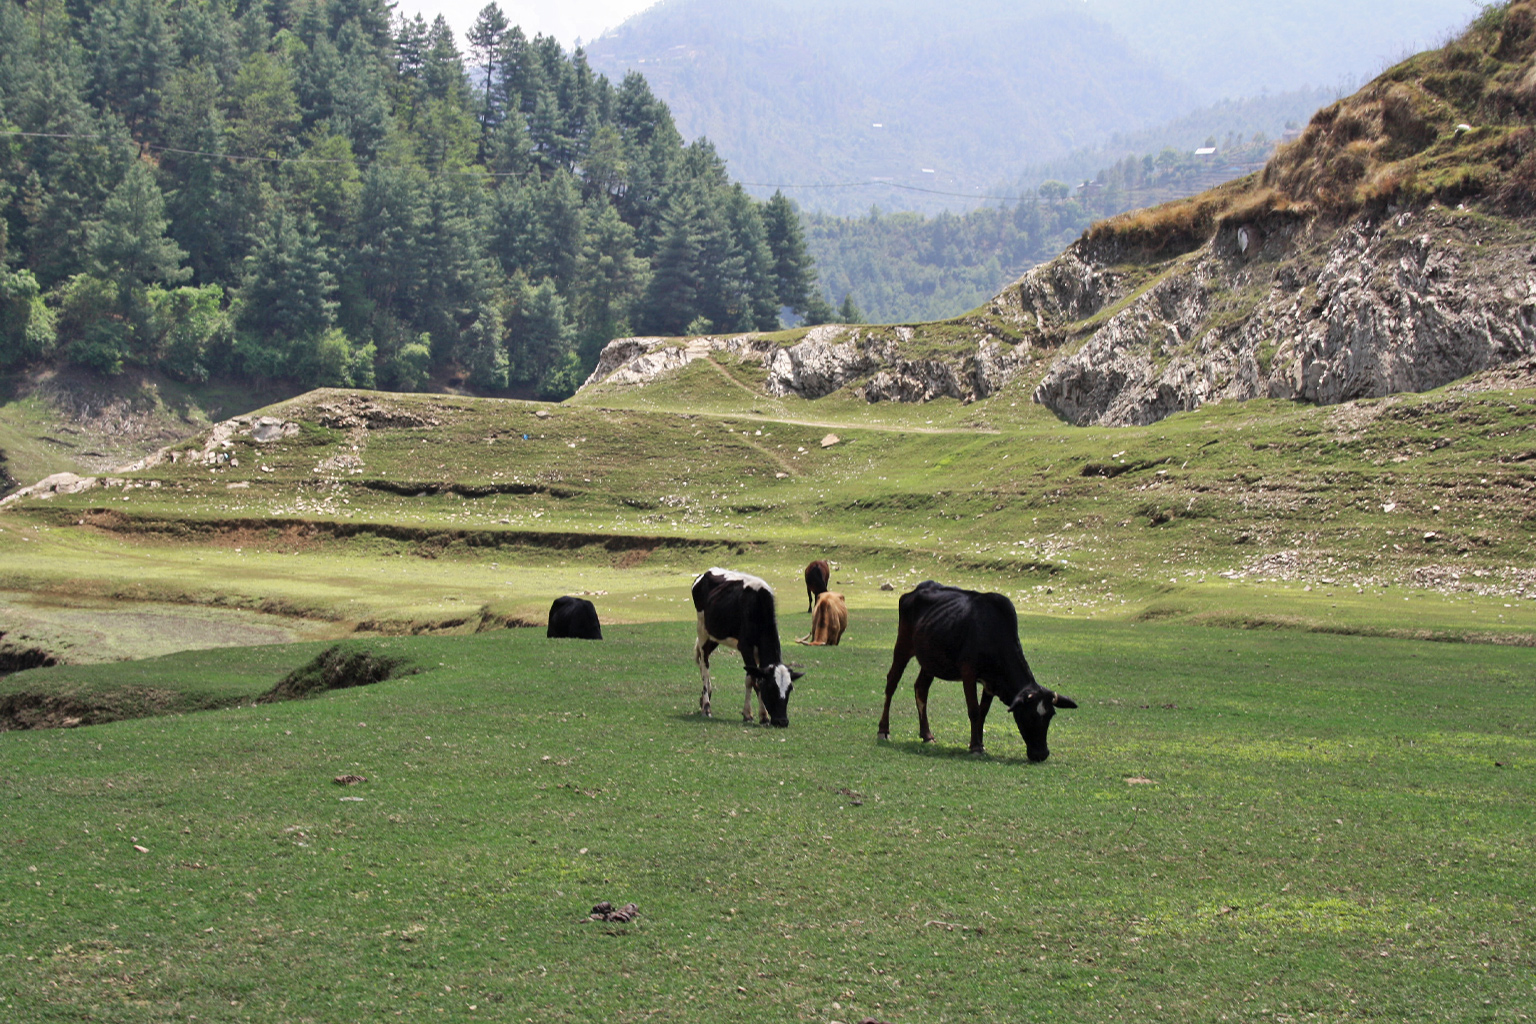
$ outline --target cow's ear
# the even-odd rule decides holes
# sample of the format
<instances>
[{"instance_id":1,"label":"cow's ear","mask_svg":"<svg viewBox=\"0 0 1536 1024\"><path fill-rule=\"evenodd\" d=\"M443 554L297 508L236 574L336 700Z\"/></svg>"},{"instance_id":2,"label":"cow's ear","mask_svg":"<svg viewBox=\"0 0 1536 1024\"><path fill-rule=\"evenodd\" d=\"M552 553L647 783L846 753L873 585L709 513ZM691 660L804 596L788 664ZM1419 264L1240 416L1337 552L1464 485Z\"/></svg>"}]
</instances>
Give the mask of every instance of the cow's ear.
<instances>
[{"instance_id":1,"label":"cow's ear","mask_svg":"<svg viewBox=\"0 0 1536 1024\"><path fill-rule=\"evenodd\" d=\"M804 673L795 671L791 669L790 672L791 677L791 681L799 680L804 677Z\"/></svg>"},{"instance_id":2,"label":"cow's ear","mask_svg":"<svg viewBox=\"0 0 1536 1024\"><path fill-rule=\"evenodd\" d=\"M1077 709L1078 705L1071 699L1059 694L1053 694L1052 699L1054 705L1059 709Z\"/></svg>"}]
</instances>

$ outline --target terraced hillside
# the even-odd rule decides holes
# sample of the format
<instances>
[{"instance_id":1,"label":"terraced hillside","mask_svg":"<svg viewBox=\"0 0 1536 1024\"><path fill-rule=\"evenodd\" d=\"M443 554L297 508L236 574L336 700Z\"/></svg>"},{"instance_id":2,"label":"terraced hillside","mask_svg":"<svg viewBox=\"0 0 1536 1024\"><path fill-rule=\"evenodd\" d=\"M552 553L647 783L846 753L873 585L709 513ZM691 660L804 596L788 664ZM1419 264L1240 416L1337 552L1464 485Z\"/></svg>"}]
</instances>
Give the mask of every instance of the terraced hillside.
<instances>
[{"instance_id":1,"label":"terraced hillside","mask_svg":"<svg viewBox=\"0 0 1536 1024\"><path fill-rule=\"evenodd\" d=\"M855 607L889 607L904 587L927 576L1006 591L1026 612L1297 626L1348 632L1452 636L1526 643L1536 631L1536 391L1526 375L1485 375L1437 392L1322 408L1270 401L1219 404L1139 429L1069 428L1029 402L1025 380L984 401L872 406L846 393L816 401L767 395L755 387L755 363L701 358L647 388L599 390L565 405L321 390L220 425L135 471L13 497L0 517L0 589L46 620L40 606L127 600L264 612L332 631L467 631L541 621L559 593L592 594L606 622L688 618L687 587L696 571L720 562L758 570L793 596L801 565L819 555L838 563L835 582ZM37 641L66 660L91 658L63 632Z\"/></svg>"}]
</instances>

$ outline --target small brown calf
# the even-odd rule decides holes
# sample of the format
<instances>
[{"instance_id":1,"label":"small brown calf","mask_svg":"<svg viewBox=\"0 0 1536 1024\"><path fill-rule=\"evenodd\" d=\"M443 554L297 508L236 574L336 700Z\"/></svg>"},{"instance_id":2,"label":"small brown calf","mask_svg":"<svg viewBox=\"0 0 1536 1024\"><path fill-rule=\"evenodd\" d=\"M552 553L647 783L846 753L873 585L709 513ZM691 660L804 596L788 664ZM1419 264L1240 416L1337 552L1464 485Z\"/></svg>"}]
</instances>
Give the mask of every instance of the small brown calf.
<instances>
[{"instance_id":1,"label":"small brown calf","mask_svg":"<svg viewBox=\"0 0 1536 1024\"><path fill-rule=\"evenodd\" d=\"M797 643L813 646L837 646L847 626L848 616L844 595L836 592L826 591L817 596L813 613L812 632L808 637L797 639Z\"/></svg>"}]
</instances>

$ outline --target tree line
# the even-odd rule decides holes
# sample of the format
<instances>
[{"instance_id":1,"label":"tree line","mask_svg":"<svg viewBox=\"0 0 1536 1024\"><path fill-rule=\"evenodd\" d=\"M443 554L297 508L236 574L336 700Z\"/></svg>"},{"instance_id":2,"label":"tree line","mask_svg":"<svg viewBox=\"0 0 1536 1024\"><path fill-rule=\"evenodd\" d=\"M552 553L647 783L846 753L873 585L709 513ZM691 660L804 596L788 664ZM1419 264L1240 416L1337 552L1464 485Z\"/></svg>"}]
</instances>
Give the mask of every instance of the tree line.
<instances>
[{"instance_id":1,"label":"tree line","mask_svg":"<svg viewBox=\"0 0 1536 1024\"><path fill-rule=\"evenodd\" d=\"M417 390L449 379L488 391L514 389L556 399L573 393L607 340L627 335L777 329L784 309L817 323L836 315L821 297L797 211L781 194L761 203L732 181L708 140L684 143L667 108L633 72L615 86L549 36L526 37L493 2L482 10L461 48L445 20L393 18L383 0L0 0L0 369L52 360L108 375L143 366L183 379L294 379L310 384Z\"/></svg>"}]
</instances>

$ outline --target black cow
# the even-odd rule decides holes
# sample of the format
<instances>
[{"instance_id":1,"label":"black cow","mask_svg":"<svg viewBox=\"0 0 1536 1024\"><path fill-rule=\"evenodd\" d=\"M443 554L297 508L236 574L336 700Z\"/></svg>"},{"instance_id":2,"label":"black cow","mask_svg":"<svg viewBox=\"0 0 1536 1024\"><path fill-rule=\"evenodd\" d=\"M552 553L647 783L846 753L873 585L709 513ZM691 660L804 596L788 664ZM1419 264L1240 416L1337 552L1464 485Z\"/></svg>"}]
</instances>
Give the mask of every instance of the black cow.
<instances>
[{"instance_id":1,"label":"black cow","mask_svg":"<svg viewBox=\"0 0 1536 1024\"><path fill-rule=\"evenodd\" d=\"M807 565L804 571L804 576L808 597L808 613L813 613L817 596L829 590L831 566L827 560L814 560Z\"/></svg>"},{"instance_id":2,"label":"black cow","mask_svg":"<svg viewBox=\"0 0 1536 1024\"><path fill-rule=\"evenodd\" d=\"M563 596L556 599L552 605L549 613L547 638L569 638L589 640L602 640L600 621L592 601L572 596Z\"/></svg>"},{"instance_id":3,"label":"black cow","mask_svg":"<svg viewBox=\"0 0 1536 1024\"><path fill-rule=\"evenodd\" d=\"M788 726L787 703L795 681L803 676L782 664L773 588L760 578L714 567L697 578L691 592L697 612L698 629L695 656L703 682L700 704L701 713L710 716L712 686L708 657L721 643L740 652L747 672L743 721L752 722L752 694L757 693L761 720L780 728Z\"/></svg>"},{"instance_id":4,"label":"black cow","mask_svg":"<svg viewBox=\"0 0 1536 1024\"><path fill-rule=\"evenodd\" d=\"M963 681L971 727L970 751L983 752L983 725L994 696L1012 711L1030 760L1038 763L1048 758L1047 731L1056 710L1077 708L1073 701L1040 686L1030 670L1019 642L1017 616L1013 604L1003 594L971 592L926 580L900 598L898 633L887 681L884 710L878 728L878 739L889 739L890 703L909 660L916 655L921 670L914 684L921 739L926 743L934 740L927 717L927 697L933 678ZM977 681L983 684L981 701L977 697Z\"/></svg>"}]
</instances>

